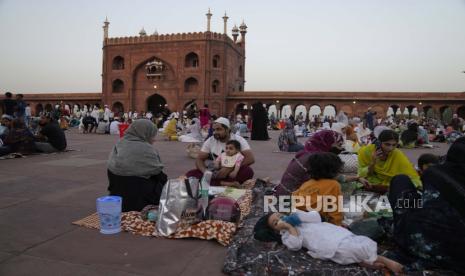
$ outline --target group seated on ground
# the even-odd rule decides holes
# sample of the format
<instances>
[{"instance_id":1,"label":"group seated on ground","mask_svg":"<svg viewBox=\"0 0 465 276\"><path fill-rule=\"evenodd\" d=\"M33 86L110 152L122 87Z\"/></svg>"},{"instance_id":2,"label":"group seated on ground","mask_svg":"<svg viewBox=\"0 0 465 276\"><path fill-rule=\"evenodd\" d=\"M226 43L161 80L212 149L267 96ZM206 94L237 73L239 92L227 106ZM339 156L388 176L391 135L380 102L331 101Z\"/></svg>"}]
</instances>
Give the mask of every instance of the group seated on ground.
<instances>
[{"instance_id":1,"label":"group seated on ground","mask_svg":"<svg viewBox=\"0 0 465 276\"><path fill-rule=\"evenodd\" d=\"M465 138L459 138L452 145L444 161L430 153L419 157L417 171L399 147L400 140L395 126L378 126L372 131L367 129L363 122L348 124L333 122L333 126L327 129L313 131L303 147L291 160L279 184L274 190L276 195L284 195L307 198L294 214L286 215L275 213L264 215L257 224L253 234L258 240L273 241L284 244L290 251L305 248L313 258L333 261L343 265L356 263L376 269L386 268L396 273L425 269L444 268L464 273L465 269L460 259L464 252L465 214L462 171L465 163ZM140 210L147 205L157 205L167 177L163 172L164 166L158 153L152 146L156 132L155 125L148 120L135 120L112 151L108 163L109 192L113 195L119 195L126 199L123 210ZM331 211L323 210L307 212L312 209L318 196L342 196L342 185L354 181L359 182L362 190L387 195L392 209L392 241L396 244L385 257L378 255L378 243L365 235L351 232L351 226L344 223L344 213L338 209ZM210 123L211 136L204 141L195 161L196 168L186 173L186 177L201 179L206 170L214 172L211 185L239 187L254 175L251 165L256 161L248 141L233 131L231 123L228 119L221 117ZM338 155L347 150L347 140L359 144L360 150L351 150L358 162L356 174L341 174L342 169L345 165ZM164 127L165 135L169 135L169 129L174 127L176 135L179 121L175 113ZM194 116L190 121L190 131L197 128L197 120ZM423 203L423 208L402 208L408 205L414 206L420 199ZM153 154L141 157L136 148ZM289 124L288 130L294 131L293 125Z\"/></svg>"},{"instance_id":2,"label":"group seated on ground","mask_svg":"<svg viewBox=\"0 0 465 276\"><path fill-rule=\"evenodd\" d=\"M274 213L264 215L257 224L254 235L258 240L282 242L290 251L305 248L313 258L333 261L343 265L357 263L374 268L387 268L394 272L441 268L465 273L465 266L462 261L465 247L465 181L463 172L465 168L465 140L456 121L432 139L428 136L429 124L424 122L375 123L346 118L341 113L337 121L328 120L322 124L315 118L316 125L310 126L310 136L304 144L299 146L295 131L295 120L291 118L283 124L281 140L287 151L296 152L283 174L281 181L274 190L275 194L307 198L294 214L285 215ZM255 175L251 167L256 161L249 143L242 137L240 127L247 126L245 122L239 122L238 133L234 131L233 122L223 117L203 121L197 118L195 111L190 111L183 115L174 113L158 121L138 112L109 155L107 169L109 194L123 196L123 211L141 211L146 205L157 205L168 176L163 172L165 166L158 152L153 146L157 132L157 125L166 122L163 134L181 141L203 143L195 162L196 168L186 173L186 176L201 179L206 170L214 171L211 185L240 187ZM365 236L351 232L351 225L344 225L344 212L322 210L318 212L311 211L318 196L341 197L343 184L354 181L359 182L362 190L387 195L392 209L392 240L395 244L388 256L378 256L378 243ZM63 122L59 126L55 114L44 114L39 118L37 132L32 131L34 120L28 121L29 128L22 120L9 115L2 116L0 153L20 152L29 153L38 150L45 152L62 151L68 145L62 128L67 127ZM405 155L398 147L400 143L414 147L442 138L452 144L444 159L430 154L419 156L417 171ZM101 112L96 108L91 112L79 117L87 132L119 134L120 126L133 118L110 118L100 117ZM338 155L345 151L353 154L357 162L356 175L340 173L345 165ZM421 200L423 208L415 208ZM289 150L295 144L298 150ZM302 121L299 115L297 124Z\"/></svg>"},{"instance_id":3,"label":"group seated on ground","mask_svg":"<svg viewBox=\"0 0 465 276\"><path fill-rule=\"evenodd\" d=\"M26 125L22 118L13 118L11 115L2 115L0 141L0 156L12 154L20 154L25 155L32 154L37 152L42 153L50 153L62 151L66 150L67 144L65 134L56 121L48 114L42 115L38 123L39 126L35 135L33 133Z\"/></svg>"}]
</instances>

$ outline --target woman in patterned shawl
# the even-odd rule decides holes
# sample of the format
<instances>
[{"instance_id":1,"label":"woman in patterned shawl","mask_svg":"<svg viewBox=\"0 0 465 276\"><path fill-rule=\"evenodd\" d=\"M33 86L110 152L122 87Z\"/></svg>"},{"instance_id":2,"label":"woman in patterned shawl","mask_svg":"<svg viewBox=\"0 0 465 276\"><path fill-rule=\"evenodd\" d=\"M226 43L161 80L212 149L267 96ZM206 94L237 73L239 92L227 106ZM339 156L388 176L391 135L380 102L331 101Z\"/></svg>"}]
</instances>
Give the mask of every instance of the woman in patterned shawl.
<instances>
[{"instance_id":1,"label":"woman in patterned shawl","mask_svg":"<svg viewBox=\"0 0 465 276\"><path fill-rule=\"evenodd\" d=\"M406 269L418 270L436 268L451 269L461 274L465 274L465 264L464 260L465 250L465 137L456 140L448 151L445 162L439 165L430 166L422 175L423 189L423 194L419 194L415 188L411 179L405 175L400 175L392 179L389 194L389 200L393 209L394 221L393 236L395 241L401 250L399 255L405 258L397 258L404 264Z\"/></svg>"},{"instance_id":2,"label":"woman in patterned shawl","mask_svg":"<svg viewBox=\"0 0 465 276\"><path fill-rule=\"evenodd\" d=\"M331 130L323 130L316 133L309 138L305 144L305 149L297 153L293 159L292 159L282 177L281 182L276 188L276 195L289 195L300 187L301 184L310 179L310 176L306 167L308 158L312 153L319 152L332 152L336 154L340 153L343 149L343 138L341 134Z\"/></svg>"}]
</instances>

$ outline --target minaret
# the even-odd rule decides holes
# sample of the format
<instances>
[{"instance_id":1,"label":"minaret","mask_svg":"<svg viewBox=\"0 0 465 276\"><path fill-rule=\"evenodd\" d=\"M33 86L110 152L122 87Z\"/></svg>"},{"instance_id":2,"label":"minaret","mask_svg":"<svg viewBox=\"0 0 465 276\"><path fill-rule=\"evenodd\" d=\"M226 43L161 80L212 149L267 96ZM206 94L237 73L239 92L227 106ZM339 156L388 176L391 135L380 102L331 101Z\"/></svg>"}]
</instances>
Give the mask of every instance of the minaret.
<instances>
[{"instance_id":1,"label":"minaret","mask_svg":"<svg viewBox=\"0 0 465 276\"><path fill-rule=\"evenodd\" d=\"M245 35L247 32L247 27L245 23L243 22L245 21L243 21L239 28L240 30L241 38L241 42L244 46L245 42Z\"/></svg>"},{"instance_id":2,"label":"minaret","mask_svg":"<svg viewBox=\"0 0 465 276\"><path fill-rule=\"evenodd\" d=\"M227 35L227 21L229 17L227 15L225 10L225 13L223 17L222 17L224 21L224 34Z\"/></svg>"},{"instance_id":3,"label":"minaret","mask_svg":"<svg viewBox=\"0 0 465 276\"><path fill-rule=\"evenodd\" d=\"M238 35L239 35L239 30L235 24L234 27L233 26L232 31L233 41L236 43Z\"/></svg>"},{"instance_id":4,"label":"minaret","mask_svg":"<svg viewBox=\"0 0 465 276\"><path fill-rule=\"evenodd\" d=\"M210 7L208 10L208 13L206 14L207 18L207 32L210 32L210 25L212 14L210 10Z\"/></svg>"},{"instance_id":5,"label":"minaret","mask_svg":"<svg viewBox=\"0 0 465 276\"><path fill-rule=\"evenodd\" d=\"M109 24L110 24L106 16L106 19L105 19L103 28L104 32L104 41L108 38L108 34Z\"/></svg>"}]
</instances>

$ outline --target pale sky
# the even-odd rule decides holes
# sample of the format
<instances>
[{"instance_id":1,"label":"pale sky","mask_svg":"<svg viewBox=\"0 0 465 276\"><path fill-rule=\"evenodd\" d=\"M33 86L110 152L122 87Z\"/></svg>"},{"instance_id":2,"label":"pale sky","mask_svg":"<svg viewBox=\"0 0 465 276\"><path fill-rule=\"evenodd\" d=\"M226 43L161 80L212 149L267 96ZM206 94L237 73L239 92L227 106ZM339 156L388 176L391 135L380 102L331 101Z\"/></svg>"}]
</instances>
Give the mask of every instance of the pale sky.
<instances>
[{"instance_id":1,"label":"pale sky","mask_svg":"<svg viewBox=\"0 0 465 276\"><path fill-rule=\"evenodd\" d=\"M150 35L156 28L159 33L206 31L206 11L210 7L213 14L212 31L223 32L222 16L226 10L230 18L228 29L244 20L248 27L246 53L246 91L421 91L454 92L465 91L465 74L461 73L465 68L465 0L358 0L254 1L248 0L226 1L179 1L135 0L131 1L91 0L72 1L32 0L0 0L0 92L11 91L15 93L60 92L101 92L102 42L102 23L107 15L110 22L110 37L137 35L143 26Z\"/></svg>"}]
</instances>

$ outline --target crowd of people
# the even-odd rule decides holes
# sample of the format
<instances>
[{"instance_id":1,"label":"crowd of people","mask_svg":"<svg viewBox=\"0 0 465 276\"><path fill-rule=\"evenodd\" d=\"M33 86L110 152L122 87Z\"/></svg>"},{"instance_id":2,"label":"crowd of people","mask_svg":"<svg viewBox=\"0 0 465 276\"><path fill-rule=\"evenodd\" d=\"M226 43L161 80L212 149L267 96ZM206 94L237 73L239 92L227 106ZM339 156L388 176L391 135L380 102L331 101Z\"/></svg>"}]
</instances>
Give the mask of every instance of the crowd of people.
<instances>
[{"instance_id":1,"label":"crowd of people","mask_svg":"<svg viewBox=\"0 0 465 276\"><path fill-rule=\"evenodd\" d=\"M323 195L341 196L341 182L359 181L365 190L388 195L393 211L393 239L401 253L390 256L378 256L377 243L368 237L353 234L342 222L344 216L339 210L328 212L307 212L317 200L306 201L297 213L289 215L271 212L259 220L254 230L256 240L275 241L283 244L291 250L306 248L311 256L344 264L358 263L375 268L386 268L396 273L412 269L445 268L463 272L465 268L460 260L463 252L465 237L464 181L459 171L465 164L465 137L450 140L451 146L445 158L429 154L423 154L418 161L418 169L411 163L401 149L403 131L398 131L411 122L382 121L370 123L365 116L353 127L354 120L341 115L341 119L309 130L308 140L297 149L280 182L274 189L275 195L303 196L311 199ZM243 134L251 132L256 139L252 126L257 126L257 120L248 125L241 115L235 117L235 125L228 118L211 116L208 121L194 115L202 113L192 112L194 116L190 118L191 132L179 135L182 128L178 113L171 114L162 129L168 137L183 141L182 135L193 134L202 145L195 161L195 168L184 175L201 179L206 170L214 172L211 185L239 187L254 176L252 166L255 162L253 151ZM134 150L122 150L130 144L144 143L148 151L155 138L155 125L147 120L136 120L131 125L121 141L115 146L108 164L111 194L129 198L125 210L138 210L149 204L158 204L159 195L166 177L159 153L151 147L153 155L141 160L145 166L135 167L137 157ZM341 174L344 164L339 156L348 149L357 156L358 166L355 174ZM262 118L260 138L268 140L268 129L272 128L272 118ZM406 208L398 203L413 201L423 199L423 208ZM292 123L288 120L282 131L287 135L297 137ZM415 123L431 129L433 121L420 121ZM421 144L422 135L419 131L415 146ZM358 150L353 146L353 142L358 143ZM143 167L145 172L134 172ZM241 131L242 125L246 127L247 131ZM453 243L461 245L454 248Z\"/></svg>"},{"instance_id":2,"label":"crowd of people","mask_svg":"<svg viewBox=\"0 0 465 276\"><path fill-rule=\"evenodd\" d=\"M158 205L162 191L168 177L163 171L165 166L159 153L153 145L158 132L162 133L167 140L201 144L192 170L186 172L185 176L200 179L207 170L213 173L211 185L216 186L240 187L254 176L255 155L247 139L265 141L270 139L268 131L275 128L281 131L277 142L280 150L295 153L282 175L281 181L273 189L274 196L299 196L307 199L294 214L267 213L255 225L254 234L256 240L281 243L291 250L306 248L312 257L347 264L357 263L376 268L387 268L396 273L411 269L444 268L465 273L465 267L462 261L465 245L465 180L462 175L465 164L465 138L463 134L463 120L455 115L448 125L434 119L404 120L391 117L378 120L370 108L362 118L350 118L341 112L334 118L305 120L302 114L279 121L259 103L254 105L251 114L238 114L229 118L212 116L206 104L200 109L193 103L180 113L165 109L157 114L132 112L115 114L106 106L101 109L97 106L91 111L78 109L68 114L66 109L41 114L35 132L34 123L20 94L15 101L7 94L2 119L0 154L37 151L44 152L63 151L66 147L66 139L59 120L65 117L67 124L81 128L83 134L92 132L118 134L122 137L116 144L110 154L107 165L110 195L123 196L123 211L141 211L146 205ZM393 240L396 244L396 255L378 256L377 243L368 237L353 234L343 222L341 209L314 211L317 196L342 196L341 184L353 181L360 182L363 190L387 195L393 212ZM401 149L429 145L432 141L447 142L451 145L445 157L423 154L415 167ZM357 166L354 174L342 173L346 164L340 158L344 151L356 157ZM405 207L414 205L419 200L423 201L422 208ZM298 137L307 137L304 143L298 142Z\"/></svg>"},{"instance_id":3,"label":"crowd of people","mask_svg":"<svg viewBox=\"0 0 465 276\"><path fill-rule=\"evenodd\" d=\"M66 137L63 130L55 119L52 113L42 113L37 118L33 119L30 106L23 99L23 94L17 94L14 101L12 93L7 92L3 101L3 107L4 113L1 117L0 134L0 156L11 154L31 154L37 152L46 153L50 153L62 151L66 150L67 144Z\"/></svg>"},{"instance_id":4,"label":"crowd of people","mask_svg":"<svg viewBox=\"0 0 465 276\"><path fill-rule=\"evenodd\" d=\"M432 142L442 142L453 143L455 140L464 135L465 129L464 120L455 113L449 123L437 119L429 118L404 119L400 117L388 116L385 118L376 118L376 113L369 108L362 118L356 116L349 118L344 112L340 111L335 117L327 116L322 118L319 116L313 116L313 120L305 120L301 112L296 119L292 115L287 118L277 120L273 112L269 118L269 129L282 130L278 140L278 147L280 151L297 152L301 150L303 146L297 138L311 135L313 133L320 130L331 129L343 135L344 139L344 149L348 152L358 152L361 146L369 144L373 141L376 134L385 129L391 129L400 136L400 147L406 148L425 147L433 147Z\"/></svg>"}]
</instances>

